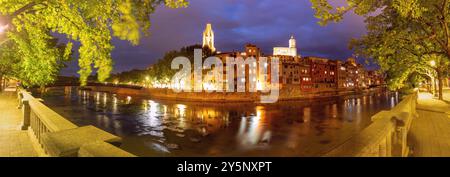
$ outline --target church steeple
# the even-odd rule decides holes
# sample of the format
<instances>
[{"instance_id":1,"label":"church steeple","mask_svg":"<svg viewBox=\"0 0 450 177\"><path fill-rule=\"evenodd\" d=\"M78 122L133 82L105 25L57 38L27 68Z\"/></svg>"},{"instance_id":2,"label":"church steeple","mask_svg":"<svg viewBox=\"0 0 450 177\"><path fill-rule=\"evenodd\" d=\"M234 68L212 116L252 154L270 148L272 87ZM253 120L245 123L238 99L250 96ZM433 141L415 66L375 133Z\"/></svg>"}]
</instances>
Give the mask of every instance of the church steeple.
<instances>
[{"instance_id":1,"label":"church steeple","mask_svg":"<svg viewBox=\"0 0 450 177\"><path fill-rule=\"evenodd\" d=\"M275 56L286 56L299 57L297 48L296 44L296 40L292 34L289 40L289 47L274 47L273 54Z\"/></svg>"},{"instance_id":2,"label":"church steeple","mask_svg":"<svg viewBox=\"0 0 450 177\"><path fill-rule=\"evenodd\" d=\"M296 48L296 40L292 34L291 37L289 41L289 48Z\"/></svg>"},{"instance_id":3,"label":"church steeple","mask_svg":"<svg viewBox=\"0 0 450 177\"><path fill-rule=\"evenodd\" d=\"M209 22L206 26L206 27L203 33L203 47L208 46L214 53L216 50L216 48L214 46L214 33L212 29L212 26Z\"/></svg>"}]
</instances>

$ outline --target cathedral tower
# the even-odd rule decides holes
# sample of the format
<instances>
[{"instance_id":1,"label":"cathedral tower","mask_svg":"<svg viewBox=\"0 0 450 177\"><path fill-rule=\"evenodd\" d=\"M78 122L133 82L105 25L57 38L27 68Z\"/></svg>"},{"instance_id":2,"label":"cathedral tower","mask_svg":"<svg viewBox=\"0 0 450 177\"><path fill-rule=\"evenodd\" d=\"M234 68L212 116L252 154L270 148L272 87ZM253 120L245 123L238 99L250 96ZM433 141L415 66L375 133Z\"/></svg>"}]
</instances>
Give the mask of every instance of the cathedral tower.
<instances>
[{"instance_id":1,"label":"cathedral tower","mask_svg":"<svg viewBox=\"0 0 450 177\"><path fill-rule=\"evenodd\" d=\"M293 37L295 36L291 36L290 40L289 41L289 48L296 48L296 39Z\"/></svg>"},{"instance_id":2,"label":"cathedral tower","mask_svg":"<svg viewBox=\"0 0 450 177\"><path fill-rule=\"evenodd\" d=\"M213 51L211 52L215 52L216 50L216 48L214 46L214 33L212 29L212 26L209 22L206 26L206 27L203 33L203 47L207 46Z\"/></svg>"},{"instance_id":3,"label":"cathedral tower","mask_svg":"<svg viewBox=\"0 0 450 177\"><path fill-rule=\"evenodd\" d=\"M274 47L273 54L275 56L289 56L296 57L300 56L298 54L296 43L296 38L295 40L294 36L291 36L290 40L289 38L289 47Z\"/></svg>"}]
</instances>

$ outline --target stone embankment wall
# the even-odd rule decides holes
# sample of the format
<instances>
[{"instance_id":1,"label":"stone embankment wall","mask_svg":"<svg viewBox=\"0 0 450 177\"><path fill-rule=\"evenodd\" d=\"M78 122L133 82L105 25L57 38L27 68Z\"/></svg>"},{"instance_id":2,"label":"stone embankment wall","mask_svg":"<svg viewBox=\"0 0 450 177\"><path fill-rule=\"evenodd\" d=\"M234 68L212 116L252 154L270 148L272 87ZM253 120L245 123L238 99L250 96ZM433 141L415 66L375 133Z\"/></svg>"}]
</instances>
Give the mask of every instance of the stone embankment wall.
<instances>
[{"instance_id":1,"label":"stone embankment wall","mask_svg":"<svg viewBox=\"0 0 450 177\"><path fill-rule=\"evenodd\" d=\"M104 86L88 86L82 88L85 89L95 91L113 93L122 95L137 96L150 97L158 99L181 101L204 102L256 102L260 100L260 96L264 95L268 95L268 93L239 93L215 92L211 93L203 92L198 93L192 92L188 93L184 92L178 93L173 92L171 89L151 89L145 88L139 89L127 88ZM364 90L355 91L355 90L310 93L311 92L303 92L299 89L291 87L286 87L280 90L279 101L308 100L306 99L325 98L330 97L351 95L367 93L374 91L379 91L383 88L375 88Z\"/></svg>"},{"instance_id":2,"label":"stone embankment wall","mask_svg":"<svg viewBox=\"0 0 450 177\"><path fill-rule=\"evenodd\" d=\"M416 106L417 107L418 89L414 89L413 93L404 97L402 101L390 110L380 112L372 116L373 123L360 132L332 150L324 155L331 157L407 157L411 154L410 147L410 143L408 140L408 133L411 127L413 119L418 117Z\"/></svg>"},{"instance_id":3,"label":"stone embankment wall","mask_svg":"<svg viewBox=\"0 0 450 177\"><path fill-rule=\"evenodd\" d=\"M119 148L122 141L121 138L100 129L91 125L80 127L69 121L42 103L40 99L37 99L25 90L19 89L17 93L19 106L23 113L23 121L22 130L27 130L32 143L39 155L45 157L130 157L134 157L134 155Z\"/></svg>"}]
</instances>

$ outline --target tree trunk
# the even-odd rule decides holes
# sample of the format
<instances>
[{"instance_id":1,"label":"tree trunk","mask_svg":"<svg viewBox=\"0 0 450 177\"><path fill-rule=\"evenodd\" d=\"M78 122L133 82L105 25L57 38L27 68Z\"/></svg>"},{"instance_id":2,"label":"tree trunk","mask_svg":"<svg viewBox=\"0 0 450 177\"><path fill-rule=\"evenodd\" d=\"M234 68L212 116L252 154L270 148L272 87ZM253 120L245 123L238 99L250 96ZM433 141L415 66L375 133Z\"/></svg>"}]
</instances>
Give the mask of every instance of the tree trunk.
<instances>
[{"instance_id":1,"label":"tree trunk","mask_svg":"<svg viewBox=\"0 0 450 177\"><path fill-rule=\"evenodd\" d=\"M437 73L438 77L437 75L438 81L438 92L439 100L443 100L443 74L441 70L438 70Z\"/></svg>"},{"instance_id":2,"label":"tree trunk","mask_svg":"<svg viewBox=\"0 0 450 177\"><path fill-rule=\"evenodd\" d=\"M45 86L40 86L39 88L40 92L42 95L45 94L46 88L45 90Z\"/></svg>"},{"instance_id":3,"label":"tree trunk","mask_svg":"<svg viewBox=\"0 0 450 177\"><path fill-rule=\"evenodd\" d=\"M3 92L3 75L0 75L0 92Z\"/></svg>"}]
</instances>

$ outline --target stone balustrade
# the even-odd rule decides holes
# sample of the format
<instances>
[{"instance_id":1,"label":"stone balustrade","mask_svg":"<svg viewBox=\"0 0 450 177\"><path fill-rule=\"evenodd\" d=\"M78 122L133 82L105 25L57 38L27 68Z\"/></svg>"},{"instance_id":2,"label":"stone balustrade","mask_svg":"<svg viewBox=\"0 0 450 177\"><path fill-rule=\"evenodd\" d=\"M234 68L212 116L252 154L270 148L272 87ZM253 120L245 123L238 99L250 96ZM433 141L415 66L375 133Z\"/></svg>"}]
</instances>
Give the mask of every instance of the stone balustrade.
<instances>
[{"instance_id":1,"label":"stone balustrade","mask_svg":"<svg viewBox=\"0 0 450 177\"><path fill-rule=\"evenodd\" d=\"M414 93L407 96L395 107L388 111L382 111L373 116L372 121L374 122L357 135L351 138L329 152L324 156L333 157L406 157L410 154L407 138L408 132L411 126L412 120L417 117L416 107L417 103L418 91L417 88Z\"/></svg>"},{"instance_id":2,"label":"stone balustrade","mask_svg":"<svg viewBox=\"0 0 450 177\"><path fill-rule=\"evenodd\" d=\"M35 98L25 90L18 89L19 109L22 109L23 113L23 123L22 130L28 130L31 140L33 143L40 156L61 157L134 157L134 155L117 147L121 144L121 138L99 129L93 126L89 126L79 127L69 121L46 106L41 102L42 100Z\"/></svg>"}]
</instances>

